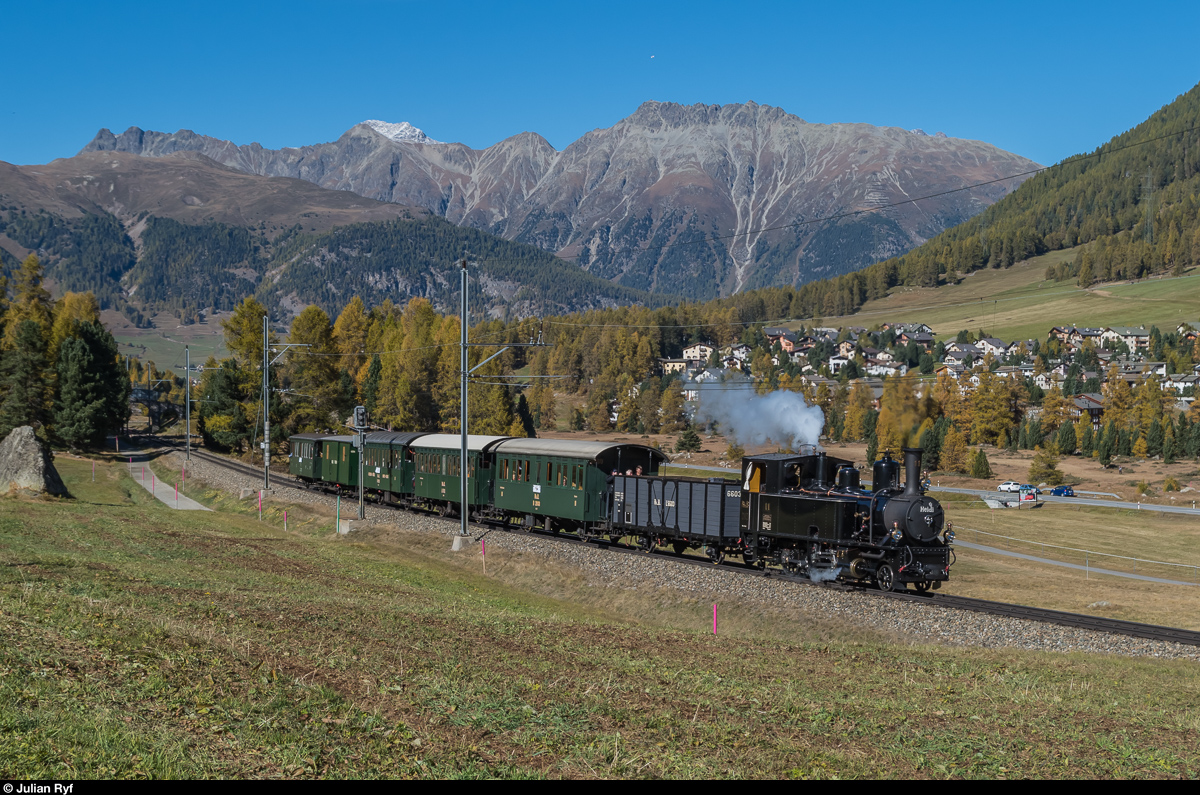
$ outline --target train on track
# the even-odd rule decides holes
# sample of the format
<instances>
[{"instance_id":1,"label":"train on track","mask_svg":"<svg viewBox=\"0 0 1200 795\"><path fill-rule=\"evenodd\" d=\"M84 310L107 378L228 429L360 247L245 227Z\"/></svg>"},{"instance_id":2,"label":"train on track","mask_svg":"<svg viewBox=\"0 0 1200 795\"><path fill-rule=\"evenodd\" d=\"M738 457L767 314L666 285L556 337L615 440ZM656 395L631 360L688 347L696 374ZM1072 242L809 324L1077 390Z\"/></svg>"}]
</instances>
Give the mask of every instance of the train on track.
<instances>
[{"instance_id":1,"label":"train on track","mask_svg":"<svg viewBox=\"0 0 1200 795\"><path fill-rule=\"evenodd\" d=\"M884 590L938 588L950 575L953 533L938 502L924 494L919 478L921 450L904 448L906 479L901 485L900 464L887 453L873 465L871 489L862 488L859 470L850 462L818 452L807 454L778 453L743 457L739 481L661 475L667 456L658 449L638 444L470 435L466 464L468 517L474 521L576 534L586 540L631 540L647 552L667 546L677 554L700 549L716 564L733 555L758 569L770 564L817 581L832 580L875 585ZM457 435L378 432L365 435L361 465L364 492L384 504L460 517L461 437ZM347 435L299 434L290 438L289 468L292 475L310 488L358 491L360 466L356 437Z\"/></svg>"}]
</instances>

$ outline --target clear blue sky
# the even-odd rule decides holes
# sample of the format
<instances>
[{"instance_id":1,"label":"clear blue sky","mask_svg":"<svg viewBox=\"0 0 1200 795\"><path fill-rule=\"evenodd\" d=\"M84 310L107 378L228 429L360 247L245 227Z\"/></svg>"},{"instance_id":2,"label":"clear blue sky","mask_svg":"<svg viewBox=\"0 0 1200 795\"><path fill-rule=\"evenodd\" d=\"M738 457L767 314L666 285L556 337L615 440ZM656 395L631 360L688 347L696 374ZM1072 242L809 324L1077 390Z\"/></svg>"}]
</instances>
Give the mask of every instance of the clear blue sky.
<instances>
[{"instance_id":1,"label":"clear blue sky","mask_svg":"<svg viewBox=\"0 0 1200 795\"><path fill-rule=\"evenodd\" d=\"M131 125L163 131L182 129L273 148L332 140L360 120L410 121L436 139L483 147L523 130L537 131L560 149L588 130L610 126L646 100L720 104L750 100L776 106L812 122L869 122L985 140L1045 164L1090 148L1132 126L1200 81L1196 34L1200 26L1200 2L1121 3L1007 3L988 8L967 3L691 2L516 3L356 0L334 2L66 3L49 1L5 5L0 159L23 165L73 155L103 126L118 132Z\"/></svg>"}]
</instances>

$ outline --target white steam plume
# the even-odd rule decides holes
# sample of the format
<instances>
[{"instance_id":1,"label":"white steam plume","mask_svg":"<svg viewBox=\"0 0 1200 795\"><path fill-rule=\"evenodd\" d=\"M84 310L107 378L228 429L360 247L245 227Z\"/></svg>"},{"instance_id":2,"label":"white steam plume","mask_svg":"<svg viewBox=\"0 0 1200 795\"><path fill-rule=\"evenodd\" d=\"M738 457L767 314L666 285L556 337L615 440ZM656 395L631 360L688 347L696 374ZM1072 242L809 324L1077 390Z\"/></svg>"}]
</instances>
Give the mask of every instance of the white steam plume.
<instances>
[{"instance_id":1,"label":"white steam plume","mask_svg":"<svg viewBox=\"0 0 1200 795\"><path fill-rule=\"evenodd\" d=\"M697 385L699 397L696 409L696 419L705 422L714 421L719 423L722 431L742 445L763 445L769 442L799 452L802 445L816 446L824 425L823 411L818 407L808 405L799 393L785 390L761 395L756 394L752 383L744 379Z\"/></svg>"}]
</instances>

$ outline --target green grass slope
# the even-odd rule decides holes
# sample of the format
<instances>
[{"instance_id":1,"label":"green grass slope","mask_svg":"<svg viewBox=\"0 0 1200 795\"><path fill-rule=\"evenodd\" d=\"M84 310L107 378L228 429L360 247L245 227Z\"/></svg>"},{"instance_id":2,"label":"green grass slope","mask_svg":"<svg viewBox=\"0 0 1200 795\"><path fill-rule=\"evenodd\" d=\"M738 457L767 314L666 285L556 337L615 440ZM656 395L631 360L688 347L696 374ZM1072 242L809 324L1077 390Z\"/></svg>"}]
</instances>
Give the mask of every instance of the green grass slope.
<instances>
[{"instance_id":1,"label":"green grass slope","mask_svg":"<svg viewBox=\"0 0 1200 795\"><path fill-rule=\"evenodd\" d=\"M824 319L828 325L872 325L883 322L925 322L943 339L949 339L961 329L980 330L1009 341L1014 339L1043 338L1054 325L1106 326L1113 325L1155 325L1165 330L1185 321L1195 324L1200 318L1200 272L1188 271L1181 278L1164 275L1131 282L1125 281L1094 285L1086 290L1073 283L1043 279L1047 266L1074 259L1075 251L1070 249L1037 256L1000 270L987 269L969 274L960 283L936 288L896 288L885 298L867 302L858 313Z\"/></svg>"},{"instance_id":2,"label":"green grass slope","mask_svg":"<svg viewBox=\"0 0 1200 795\"><path fill-rule=\"evenodd\" d=\"M154 502L127 478L121 465L100 464L97 484L90 482L90 463L58 459L73 501L3 500L0 512L0 777L11 778L318 777L1044 777L1195 776L1200 767L1195 735L1200 726L1200 680L1192 663L891 645L874 635L838 640L811 623L753 620L751 607L726 606L730 630L717 638L705 631L707 605L668 594L596 593L585 602L543 596L519 581L554 578L586 591L581 575L498 550L484 575L475 556L448 556L444 538L335 540L327 515L291 508L290 533L281 531L277 506L260 522L241 505L212 514L177 513Z\"/></svg>"}]
</instances>

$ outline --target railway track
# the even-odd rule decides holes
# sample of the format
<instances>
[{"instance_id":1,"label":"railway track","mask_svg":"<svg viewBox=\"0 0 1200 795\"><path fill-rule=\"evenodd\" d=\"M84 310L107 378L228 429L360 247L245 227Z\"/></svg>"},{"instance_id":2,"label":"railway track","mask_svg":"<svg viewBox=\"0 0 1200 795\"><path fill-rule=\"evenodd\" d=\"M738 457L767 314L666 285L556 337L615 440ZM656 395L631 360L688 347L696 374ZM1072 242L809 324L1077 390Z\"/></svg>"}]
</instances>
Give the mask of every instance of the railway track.
<instances>
[{"instance_id":1,"label":"railway track","mask_svg":"<svg viewBox=\"0 0 1200 795\"><path fill-rule=\"evenodd\" d=\"M876 597L917 603L933 607L967 611L1152 640L1200 646L1200 632L1047 609L938 593L888 592L840 583L815 583L804 577L789 574L777 569L762 570L734 562L723 562L721 568L748 576L757 576L786 581L810 587L819 587L842 591L856 591ZM527 534L561 543L575 544L586 543L620 554L644 555L649 553L634 546L604 541L588 541L574 536L486 523L472 522L486 532L499 530ZM261 469L193 448L191 454L200 459L246 476L257 478L263 474ZM711 568L713 564L706 559L657 550L650 553L682 564ZM311 491L288 475L272 472L272 482L275 486ZM155 440L161 445L178 448L183 445L169 441Z\"/></svg>"}]
</instances>

